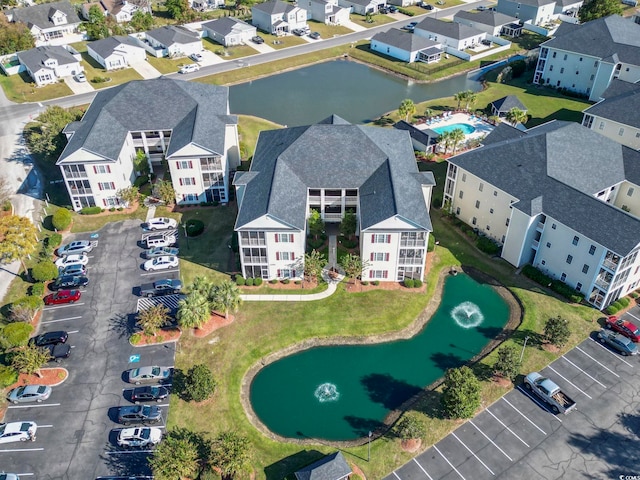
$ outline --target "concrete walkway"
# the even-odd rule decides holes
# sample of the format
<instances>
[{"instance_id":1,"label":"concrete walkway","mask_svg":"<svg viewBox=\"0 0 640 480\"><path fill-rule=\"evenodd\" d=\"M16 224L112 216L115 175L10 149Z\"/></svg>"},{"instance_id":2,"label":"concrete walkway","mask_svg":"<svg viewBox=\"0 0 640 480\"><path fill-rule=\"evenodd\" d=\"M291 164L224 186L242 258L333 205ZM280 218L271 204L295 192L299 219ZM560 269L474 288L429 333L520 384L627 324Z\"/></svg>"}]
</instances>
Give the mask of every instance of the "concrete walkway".
<instances>
[{"instance_id":1,"label":"concrete walkway","mask_svg":"<svg viewBox=\"0 0 640 480\"><path fill-rule=\"evenodd\" d=\"M88 80L84 82L78 82L75 78L71 76L66 76L68 77L63 77L65 84L71 89L74 94L79 94L93 92L96 90L92 86Z\"/></svg>"},{"instance_id":2,"label":"concrete walkway","mask_svg":"<svg viewBox=\"0 0 640 480\"><path fill-rule=\"evenodd\" d=\"M134 62L130 66L135 69L144 79L151 79L160 77L163 74L156 69L147 61Z\"/></svg>"},{"instance_id":3,"label":"concrete walkway","mask_svg":"<svg viewBox=\"0 0 640 480\"><path fill-rule=\"evenodd\" d=\"M283 302L310 301L320 300L331 296L336 290L337 286L344 278L344 274L340 273L334 278L330 277L328 268L324 268L322 272L322 277L328 285L325 291L313 294L303 295L242 295L240 296L243 301L270 301Z\"/></svg>"}]
</instances>

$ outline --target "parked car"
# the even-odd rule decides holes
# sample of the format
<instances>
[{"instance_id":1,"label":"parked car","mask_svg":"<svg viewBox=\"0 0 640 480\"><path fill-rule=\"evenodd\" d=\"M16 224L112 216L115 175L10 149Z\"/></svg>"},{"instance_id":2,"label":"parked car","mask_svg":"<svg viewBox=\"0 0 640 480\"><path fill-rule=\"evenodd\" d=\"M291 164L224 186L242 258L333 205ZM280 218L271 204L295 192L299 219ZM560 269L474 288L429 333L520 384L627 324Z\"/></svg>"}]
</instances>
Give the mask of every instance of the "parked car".
<instances>
[{"instance_id":1,"label":"parked car","mask_svg":"<svg viewBox=\"0 0 640 480\"><path fill-rule=\"evenodd\" d=\"M621 319L616 316L610 316L606 318L604 327L613 330L621 334L630 339L634 342L638 343L640 340L640 329L634 324L628 321Z\"/></svg>"},{"instance_id":2,"label":"parked car","mask_svg":"<svg viewBox=\"0 0 640 480\"><path fill-rule=\"evenodd\" d=\"M321 34L318 32L313 32L308 35L311 39L317 40L321 38Z\"/></svg>"},{"instance_id":3,"label":"parked car","mask_svg":"<svg viewBox=\"0 0 640 480\"><path fill-rule=\"evenodd\" d=\"M138 428L126 428L119 431L117 438L117 445L126 448L140 448L154 446L160 442L162 438L162 432L160 428L154 427L140 427Z\"/></svg>"},{"instance_id":4,"label":"parked car","mask_svg":"<svg viewBox=\"0 0 640 480\"><path fill-rule=\"evenodd\" d=\"M76 276L86 276L87 272L86 266L81 264L72 264L58 270L61 277L62 276L71 275Z\"/></svg>"},{"instance_id":5,"label":"parked car","mask_svg":"<svg viewBox=\"0 0 640 480\"><path fill-rule=\"evenodd\" d=\"M86 77L84 73L81 72L75 75L76 82L77 81L83 83L87 81Z\"/></svg>"},{"instance_id":6,"label":"parked car","mask_svg":"<svg viewBox=\"0 0 640 480\"><path fill-rule=\"evenodd\" d=\"M17 474L11 473L0 473L0 480L20 480Z\"/></svg>"},{"instance_id":7,"label":"parked car","mask_svg":"<svg viewBox=\"0 0 640 480\"><path fill-rule=\"evenodd\" d=\"M137 424L158 423L162 422L162 411L158 406L141 405L136 406L128 406L120 407L118 411L118 422L125 425Z\"/></svg>"},{"instance_id":8,"label":"parked car","mask_svg":"<svg viewBox=\"0 0 640 480\"><path fill-rule=\"evenodd\" d=\"M143 386L134 388L131 394L131 401L136 404L139 404L143 402L152 401L160 402L166 399L169 395L169 391L166 387L162 386Z\"/></svg>"},{"instance_id":9,"label":"parked car","mask_svg":"<svg viewBox=\"0 0 640 480\"><path fill-rule=\"evenodd\" d=\"M58 277L54 282L50 283L48 287L50 291L55 291L63 289L74 289L83 288L87 286L89 282L88 278L86 276L72 275L64 275Z\"/></svg>"},{"instance_id":10,"label":"parked car","mask_svg":"<svg viewBox=\"0 0 640 480\"><path fill-rule=\"evenodd\" d=\"M138 385L144 383L161 383L169 378L171 374L171 370L169 367L153 366L147 366L145 367L141 367L134 369L128 370L128 382Z\"/></svg>"},{"instance_id":11,"label":"parked car","mask_svg":"<svg viewBox=\"0 0 640 480\"><path fill-rule=\"evenodd\" d=\"M197 53L196 53L189 55L189 58L196 62L201 62L203 59L202 55Z\"/></svg>"},{"instance_id":12,"label":"parked car","mask_svg":"<svg viewBox=\"0 0 640 480\"><path fill-rule=\"evenodd\" d=\"M480 6L478 6L477 9L479 11L483 11L487 10L487 7L482 5Z\"/></svg>"},{"instance_id":13,"label":"parked car","mask_svg":"<svg viewBox=\"0 0 640 480\"><path fill-rule=\"evenodd\" d=\"M58 256L65 256L73 254L77 254L90 253L93 249L91 242L87 241L75 241L68 244L62 246L57 249Z\"/></svg>"},{"instance_id":14,"label":"parked car","mask_svg":"<svg viewBox=\"0 0 640 480\"><path fill-rule=\"evenodd\" d=\"M29 340L29 344L39 347L43 347L49 345L54 345L64 343L68 340L68 333L65 331L50 331L52 332L47 332L32 338Z\"/></svg>"},{"instance_id":15,"label":"parked car","mask_svg":"<svg viewBox=\"0 0 640 480\"><path fill-rule=\"evenodd\" d=\"M419 23L416 21L414 21L402 27L402 29L413 32L415 28L415 26Z\"/></svg>"},{"instance_id":16,"label":"parked car","mask_svg":"<svg viewBox=\"0 0 640 480\"><path fill-rule=\"evenodd\" d=\"M143 265L144 270L149 271L154 271L167 269L174 268L178 268L179 262L178 257L172 256L162 256L146 261Z\"/></svg>"},{"instance_id":17,"label":"parked car","mask_svg":"<svg viewBox=\"0 0 640 480\"><path fill-rule=\"evenodd\" d=\"M189 64L182 66L179 71L179 73L183 74L196 72L200 69L199 65L195 64Z\"/></svg>"},{"instance_id":18,"label":"parked car","mask_svg":"<svg viewBox=\"0 0 640 480\"><path fill-rule=\"evenodd\" d=\"M181 280L171 279L163 279L155 282L141 285L139 295L146 297L150 297L166 295L180 293L182 286Z\"/></svg>"},{"instance_id":19,"label":"parked car","mask_svg":"<svg viewBox=\"0 0 640 480\"><path fill-rule=\"evenodd\" d=\"M262 44L264 43L264 39L260 36L257 35L253 37L252 36L251 41L254 43L258 44Z\"/></svg>"},{"instance_id":20,"label":"parked car","mask_svg":"<svg viewBox=\"0 0 640 480\"><path fill-rule=\"evenodd\" d=\"M46 400L50 397L52 390L51 386L39 385L36 384L32 385L28 385L15 388L10 391L7 396L8 401L14 404L35 402L39 403Z\"/></svg>"},{"instance_id":21,"label":"parked car","mask_svg":"<svg viewBox=\"0 0 640 480\"><path fill-rule=\"evenodd\" d=\"M44 305L55 305L62 304L73 303L81 299L81 292L78 290L60 290L56 292L48 295L44 297Z\"/></svg>"},{"instance_id":22,"label":"parked car","mask_svg":"<svg viewBox=\"0 0 640 480\"><path fill-rule=\"evenodd\" d=\"M157 218L152 218L148 220L145 224L145 229L154 231L155 230L177 229L177 222L175 219L163 217L155 217Z\"/></svg>"},{"instance_id":23,"label":"parked car","mask_svg":"<svg viewBox=\"0 0 640 480\"><path fill-rule=\"evenodd\" d=\"M86 265L89 260L87 256L83 254L71 254L60 258L56 260L55 265L60 268L63 268L69 265L73 264L77 264Z\"/></svg>"},{"instance_id":24,"label":"parked car","mask_svg":"<svg viewBox=\"0 0 640 480\"><path fill-rule=\"evenodd\" d=\"M178 255L180 249L173 247L154 247L144 251L145 258L150 259L157 257L168 255L174 255L172 256Z\"/></svg>"},{"instance_id":25,"label":"parked car","mask_svg":"<svg viewBox=\"0 0 640 480\"><path fill-rule=\"evenodd\" d=\"M629 338L610 330L601 329L597 335L600 342L609 346L621 353L623 355L638 355L638 348L634 342Z\"/></svg>"},{"instance_id":26,"label":"parked car","mask_svg":"<svg viewBox=\"0 0 640 480\"><path fill-rule=\"evenodd\" d=\"M302 36L306 34L306 32L302 29L293 29L291 33L292 33L297 36Z\"/></svg>"},{"instance_id":27,"label":"parked car","mask_svg":"<svg viewBox=\"0 0 640 480\"><path fill-rule=\"evenodd\" d=\"M532 372L525 377L524 382L525 388L533 393L550 406L551 409L554 414L562 413L567 414L576 407L576 402L569 397L566 393L562 392L559 386L549 378L543 377L539 372Z\"/></svg>"},{"instance_id":28,"label":"parked car","mask_svg":"<svg viewBox=\"0 0 640 480\"><path fill-rule=\"evenodd\" d=\"M386 6L381 6L378 11L381 14L386 14L390 12Z\"/></svg>"},{"instance_id":29,"label":"parked car","mask_svg":"<svg viewBox=\"0 0 640 480\"><path fill-rule=\"evenodd\" d=\"M165 233L160 233L148 235L144 240L145 245L147 249L158 247L170 247L176 244L177 240L176 236L167 232L163 232Z\"/></svg>"},{"instance_id":30,"label":"parked car","mask_svg":"<svg viewBox=\"0 0 640 480\"><path fill-rule=\"evenodd\" d=\"M69 358L71 351L71 346L67 344L59 344L55 345L48 345L43 348L48 349L50 357L48 361L54 361L60 363L64 359Z\"/></svg>"},{"instance_id":31,"label":"parked car","mask_svg":"<svg viewBox=\"0 0 640 480\"><path fill-rule=\"evenodd\" d=\"M35 437L37 430L37 426L35 422L26 421L20 422L0 423L0 443L7 443L21 441L23 442L29 440L35 441Z\"/></svg>"},{"instance_id":32,"label":"parked car","mask_svg":"<svg viewBox=\"0 0 640 480\"><path fill-rule=\"evenodd\" d=\"M398 12L398 8L396 6L392 5L387 5L387 9L389 13L396 13Z\"/></svg>"}]
</instances>

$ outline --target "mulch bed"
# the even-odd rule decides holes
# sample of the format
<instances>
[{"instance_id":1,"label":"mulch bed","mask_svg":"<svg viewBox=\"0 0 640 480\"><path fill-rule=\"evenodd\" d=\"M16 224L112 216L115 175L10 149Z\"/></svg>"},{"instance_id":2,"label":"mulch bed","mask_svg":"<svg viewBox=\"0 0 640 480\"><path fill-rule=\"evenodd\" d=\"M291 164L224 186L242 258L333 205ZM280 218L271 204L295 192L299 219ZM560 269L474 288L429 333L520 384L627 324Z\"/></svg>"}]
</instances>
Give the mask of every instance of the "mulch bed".
<instances>
[{"instance_id":1,"label":"mulch bed","mask_svg":"<svg viewBox=\"0 0 640 480\"><path fill-rule=\"evenodd\" d=\"M140 341L133 346L143 346L159 344L177 341L180 337L182 333L180 329L176 328L166 329L158 331L155 336L146 334L142 332L137 332L140 336Z\"/></svg>"},{"instance_id":2,"label":"mulch bed","mask_svg":"<svg viewBox=\"0 0 640 480\"><path fill-rule=\"evenodd\" d=\"M217 313L213 313L208 321L203 325L199 328L192 330L193 336L199 338L203 338L207 336L217 329L224 327L230 324L235 320L235 316L231 314L227 318L223 315Z\"/></svg>"},{"instance_id":3,"label":"mulch bed","mask_svg":"<svg viewBox=\"0 0 640 480\"><path fill-rule=\"evenodd\" d=\"M54 386L59 384L66 380L68 376L68 372L65 368L44 368L40 370L41 378L37 375L19 374L18 381L11 386L7 387L7 391L23 385L36 384Z\"/></svg>"},{"instance_id":4,"label":"mulch bed","mask_svg":"<svg viewBox=\"0 0 640 480\"><path fill-rule=\"evenodd\" d=\"M400 444L403 451L410 452L412 453L417 451L420 449L422 442L423 441L419 438L415 439L412 439L402 440Z\"/></svg>"},{"instance_id":5,"label":"mulch bed","mask_svg":"<svg viewBox=\"0 0 640 480\"><path fill-rule=\"evenodd\" d=\"M120 214L129 214L134 212L138 209L139 205L139 201L136 201L130 205L130 206L119 211L117 209L113 211L109 211L110 207L99 213L95 214L88 215L86 216L97 217Z\"/></svg>"}]
</instances>

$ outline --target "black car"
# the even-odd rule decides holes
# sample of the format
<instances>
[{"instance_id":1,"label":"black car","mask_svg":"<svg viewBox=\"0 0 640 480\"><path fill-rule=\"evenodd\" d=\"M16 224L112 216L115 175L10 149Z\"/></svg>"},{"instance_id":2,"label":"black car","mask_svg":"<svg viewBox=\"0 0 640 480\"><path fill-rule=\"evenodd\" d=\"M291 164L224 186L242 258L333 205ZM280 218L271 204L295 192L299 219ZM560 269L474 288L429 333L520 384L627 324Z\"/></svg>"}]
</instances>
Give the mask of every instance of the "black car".
<instances>
[{"instance_id":1,"label":"black car","mask_svg":"<svg viewBox=\"0 0 640 480\"><path fill-rule=\"evenodd\" d=\"M384 6L380 7L379 10L378 10L380 14L385 14L389 13L389 11L387 7Z\"/></svg>"},{"instance_id":2,"label":"black car","mask_svg":"<svg viewBox=\"0 0 640 480\"><path fill-rule=\"evenodd\" d=\"M398 8L396 6L392 5L388 5L387 8L388 12L391 13L396 13L398 12Z\"/></svg>"},{"instance_id":3,"label":"black car","mask_svg":"<svg viewBox=\"0 0 640 480\"><path fill-rule=\"evenodd\" d=\"M134 388L131 394L131 401L136 404L143 402L152 401L160 402L168 397L169 393L168 388L161 386L143 386Z\"/></svg>"},{"instance_id":4,"label":"black car","mask_svg":"<svg viewBox=\"0 0 640 480\"><path fill-rule=\"evenodd\" d=\"M311 39L317 40L321 38L321 34L318 32L313 32L308 35Z\"/></svg>"},{"instance_id":5,"label":"black car","mask_svg":"<svg viewBox=\"0 0 640 480\"><path fill-rule=\"evenodd\" d=\"M141 285L139 292L140 296L149 297L166 295L180 293L182 286L181 281L176 279L164 279L151 283Z\"/></svg>"},{"instance_id":6,"label":"black car","mask_svg":"<svg viewBox=\"0 0 640 480\"><path fill-rule=\"evenodd\" d=\"M52 331L37 336L30 339L29 342L30 345L34 345L40 347L51 345L63 344L67 342L68 337L68 333L65 331Z\"/></svg>"},{"instance_id":7,"label":"black car","mask_svg":"<svg viewBox=\"0 0 640 480\"><path fill-rule=\"evenodd\" d=\"M140 424L156 424L162 422L162 412L160 408L156 406L142 405L138 405L140 406L120 407L118 413L118 422L125 425Z\"/></svg>"},{"instance_id":8,"label":"black car","mask_svg":"<svg viewBox=\"0 0 640 480\"><path fill-rule=\"evenodd\" d=\"M62 289L74 289L83 288L87 286L89 282L88 278L86 276L72 275L62 275L50 284L48 288L52 291L56 291Z\"/></svg>"},{"instance_id":9,"label":"black car","mask_svg":"<svg viewBox=\"0 0 640 480\"><path fill-rule=\"evenodd\" d=\"M264 43L264 39L262 37L255 35L257 36L252 37L251 40L253 43L258 44L262 44Z\"/></svg>"},{"instance_id":10,"label":"black car","mask_svg":"<svg viewBox=\"0 0 640 480\"><path fill-rule=\"evenodd\" d=\"M59 363L64 359L69 357L71 352L71 346L66 344L62 343L58 344L53 345L51 344L44 346L49 350L50 356L50 361L55 361Z\"/></svg>"}]
</instances>

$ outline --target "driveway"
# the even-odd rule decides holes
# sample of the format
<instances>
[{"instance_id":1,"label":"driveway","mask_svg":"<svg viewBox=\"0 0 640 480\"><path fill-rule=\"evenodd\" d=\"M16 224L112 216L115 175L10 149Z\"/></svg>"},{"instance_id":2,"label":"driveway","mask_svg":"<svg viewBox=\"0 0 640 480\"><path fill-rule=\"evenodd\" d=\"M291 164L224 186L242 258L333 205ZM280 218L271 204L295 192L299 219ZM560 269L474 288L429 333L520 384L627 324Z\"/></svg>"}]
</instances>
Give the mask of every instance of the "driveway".
<instances>
[{"instance_id":1,"label":"driveway","mask_svg":"<svg viewBox=\"0 0 640 480\"><path fill-rule=\"evenodd\" d=\"M145 79L151 79L160 77L162 74L149 63L148 61L144 60L145 61L135 62L130 65Z\"/></svg>"},{"instance_id":2,"label":"driveway","mask_svg":"<svg viewBox=\"0 0 640 480\"><path fill-rule=\"evenodd\" d=\"M79 94L93 92L95 91L88 80L84 82L79 82L72 77L64 77L64 81L67 86L72 90L74 94Z\"/></svg>"},{"instance_id":3,"label":"driveway","mask_svg":"<svg viewBox=\"0 0 640 480\"><path fill-rule=\"evenodd\" d=\"M266 53L274 51L275 49L267 44L268 43L257 44L251 41L246 44L260 53Z\"/></svg>"}]
</instances>

